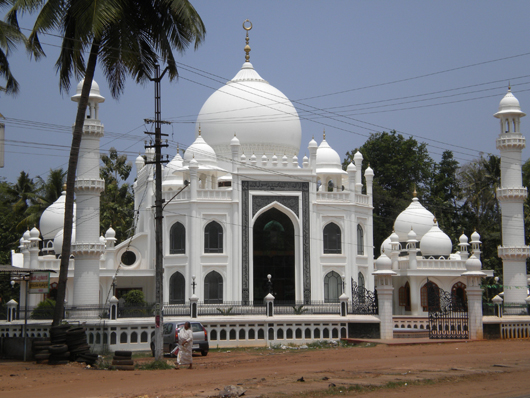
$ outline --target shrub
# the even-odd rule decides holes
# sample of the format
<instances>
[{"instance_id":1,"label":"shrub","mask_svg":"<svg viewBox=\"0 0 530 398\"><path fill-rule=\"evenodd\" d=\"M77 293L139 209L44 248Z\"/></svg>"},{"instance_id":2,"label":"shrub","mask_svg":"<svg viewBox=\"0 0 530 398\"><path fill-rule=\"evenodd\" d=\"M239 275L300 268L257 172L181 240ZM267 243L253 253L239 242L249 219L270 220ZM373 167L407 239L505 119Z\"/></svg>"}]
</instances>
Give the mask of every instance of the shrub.
<instances>
[{"instance_id":1,"label":"shrub","mask_svg":"<svg viewBox=\"0 0 530 398\"><path fill-rule=\"evenodd\" d=\"M30 318L35 319L53 319L53 315L56 302L52 299L47 299L40 302L35 309L31 312Z\"/></svg>"}]
</instances>

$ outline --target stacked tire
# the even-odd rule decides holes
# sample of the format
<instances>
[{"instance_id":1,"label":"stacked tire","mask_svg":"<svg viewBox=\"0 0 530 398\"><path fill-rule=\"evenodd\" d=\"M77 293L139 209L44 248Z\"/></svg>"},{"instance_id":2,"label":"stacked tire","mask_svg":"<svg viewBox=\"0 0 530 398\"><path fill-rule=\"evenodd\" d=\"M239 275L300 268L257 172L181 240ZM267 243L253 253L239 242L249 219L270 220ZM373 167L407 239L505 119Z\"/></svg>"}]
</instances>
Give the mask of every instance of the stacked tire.
<instances>
[{"instance_id":1,"label":"stacked tire","mask_svg":"<svg viewBox=\"0 0 530 398\"><path fill-rule=\"evenodd\" d=\"M135 369L134 365L134 361L132 359L132 352L130 351L115 351L113 358L112 365L114 369L121 370L133 370Z\"/></svg>"},{"instance_id":2,"label":"stacked tire","mask_svg":"<svg viewBox=\"0 0 530 398\"><path fill-rule=\"evenodd\" d=\"M49 357L50 357L50 353L49 349L51 345L51 341L46 339L47 340L34 340L32 343L32 350L35 361L36 360L37 364L41 364L48 363Z\"/></svg>"},{"instance_id":3,"label":"stacked tire","mask_svg":"<svg viewBox=\"0 0 530 398\"><path fill-rule=\"evenodd\" d=\"M89 365L94 365L99 355L90 353L90 347L87 342L86 329L87 328L81 327L70 328L66 333L66 343L68 346L70 354L70 360L72 361L83 362Z\"/></svg>"},{"instance_id":4,"label":"stacked tire","mask_svg":"<svg viewBox=\"0 0 530 398\"><path fill-rule=\"evenodd\" d=\"M63 365L69 363L70 353L66 344L53 344L49 347L50 355L48 364L53 365Z\"/></svg>"}]
</instances>

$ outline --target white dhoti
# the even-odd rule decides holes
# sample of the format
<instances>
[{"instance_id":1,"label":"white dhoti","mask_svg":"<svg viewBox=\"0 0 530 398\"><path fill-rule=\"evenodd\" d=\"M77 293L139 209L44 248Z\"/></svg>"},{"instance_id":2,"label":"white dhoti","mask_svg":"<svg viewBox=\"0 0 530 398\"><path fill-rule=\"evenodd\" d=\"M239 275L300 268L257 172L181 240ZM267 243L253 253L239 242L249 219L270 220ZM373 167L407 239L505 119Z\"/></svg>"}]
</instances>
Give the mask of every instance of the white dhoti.
<instances>
[{"instance_id":1,"label":"white dhoti","mask_svg":"<svg viewBox=\"0 0 530 398\"><path fill-rule=\"evenodd\" d=\"M183 328L180 328L178 335L179 351L177 361L179 365L192 365L192 354L193 338L193 334L191 328L187 330Z\"/></svg>"}]
</instances>

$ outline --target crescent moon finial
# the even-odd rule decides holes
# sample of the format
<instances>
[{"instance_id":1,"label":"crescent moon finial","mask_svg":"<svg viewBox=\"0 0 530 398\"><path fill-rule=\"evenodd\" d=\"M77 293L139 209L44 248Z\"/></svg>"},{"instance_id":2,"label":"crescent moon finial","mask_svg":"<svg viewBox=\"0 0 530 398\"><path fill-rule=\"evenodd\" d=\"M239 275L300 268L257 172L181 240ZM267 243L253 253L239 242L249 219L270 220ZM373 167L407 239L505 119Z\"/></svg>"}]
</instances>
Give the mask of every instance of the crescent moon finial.
<instances>
[{"instance_id":1,"label":"crescent moon finial","mask_svg":"<svg viewBox=\"0 0 530 398\"><path fill-rule=\"evenodd\" d=\"M249 52L250 54L251 49L249 45L249 36L248 32L252 29L252 24L247 18L243 23L243 27L245 31L246 29L246 45L244 49L244 50L246 54L245 58L245 62L249 62L250 58ZM249 25L247 27L246 25L247 21Z\"/></svg>"}]
</instances>

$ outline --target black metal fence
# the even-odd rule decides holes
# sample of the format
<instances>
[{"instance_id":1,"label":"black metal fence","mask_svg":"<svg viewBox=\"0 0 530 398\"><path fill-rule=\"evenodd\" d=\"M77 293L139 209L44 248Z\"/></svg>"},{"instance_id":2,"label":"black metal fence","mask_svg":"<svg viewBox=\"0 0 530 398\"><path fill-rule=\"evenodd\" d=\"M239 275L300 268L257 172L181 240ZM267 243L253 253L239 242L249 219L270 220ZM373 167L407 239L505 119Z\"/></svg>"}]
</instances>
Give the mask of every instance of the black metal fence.
<instances>
[{"instance_id":1,"label":"black metal fence","mask_svg":"<svg viewBox=\"0 0 530 398\"><path fill-rule=\"evenodd\" d=\"M377 292L368 290L362 286L358 286L356 282L352 278L351 283L351 290L352 294L351 301L352 301L351 308L351 314L358 315L378 315L378 305Z\"/></svg>"}]
</instances>

